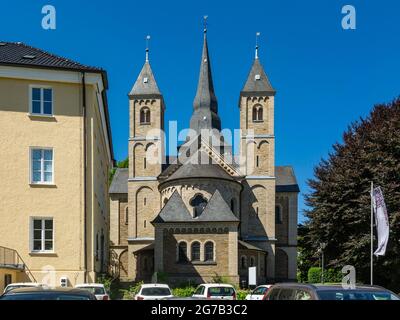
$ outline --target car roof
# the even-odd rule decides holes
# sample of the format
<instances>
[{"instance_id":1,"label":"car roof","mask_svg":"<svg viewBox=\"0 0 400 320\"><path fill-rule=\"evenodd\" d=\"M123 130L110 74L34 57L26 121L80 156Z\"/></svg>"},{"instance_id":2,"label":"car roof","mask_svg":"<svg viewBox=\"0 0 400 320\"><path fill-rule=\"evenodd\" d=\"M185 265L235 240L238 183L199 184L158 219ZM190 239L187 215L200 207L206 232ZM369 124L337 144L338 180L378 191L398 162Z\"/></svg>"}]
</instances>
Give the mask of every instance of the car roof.
<instances>
[{"instance_id":1,"label":"car roof","mask_svg":"<svg viewBox=\"0 0 400 320\"><path fill-rule=\"evenodd\" d=\"M226 284L214 283L203 283L205 284L201 284L201 285L209 287L227 287L234 288L234 286L230 284Z\"/></svg>"},{"instance_id":2,"label":"car roof","mask_svg":"<svg viewBox=\"0 0 400 320\"><path fill-rule=\"evenodd\" d=\"M142 284L141 286L142 288L146 288L153 287L151 288L157 287L168 288L170 287L166 284Z\"/></svg>"},{"instance_id":3,"label":"car roof","mask_svg":"<svg viewBox=\"0 0 400 320\"><path fill-rule=\"evenodd\" d=\"M40 293L38 292L47 293L72 293L84 295L91 295L91 293L86 290L79 289L75 288L70 288L58 287L54 288L40 287L26 287L22 288L18 288L8 292L6 295L17 294L21 294Z\"/></svg>"},{"instance_id":4,"label":"car roof","mask_svg":"<svg viewBox=\"0 0 400 320\"><path fill-rule=\"evenodd\" d=\"M335 284L330 283L326 284L316 284L294 283L278 283L273 286L275 287L286 288L290 287L303 288L307 288L313 290L332 290L343 289L343 287L341 283L339 284L335 283ZM377 291L388 290L384 288L379 286L377 286L365 285L361 284L356 284L354 290L372 290Z\"/></svg>"},{"instance_id":5,"label":"car roof","mask_svg":"<svg viewBox=\"0 0 400 320\"><path fill-rule=\"evenodd\" d=\"M103 289L104 285L105 284L95 283L86 283L82 284L79 284L75 285L75 288L84 287L102 287Z\"/></svg>"},{"instance_id":6,"label":"car roof","mask_svg":"<svg viewBox=\"0 0 400 320\"><path fill-rule=\"evenodd\" d=\"M7 287L14 286L42 286L43 284L32 282L26 282L24 283L12 283L8 285L7 286Z\"/></svg>"}]
</instances>

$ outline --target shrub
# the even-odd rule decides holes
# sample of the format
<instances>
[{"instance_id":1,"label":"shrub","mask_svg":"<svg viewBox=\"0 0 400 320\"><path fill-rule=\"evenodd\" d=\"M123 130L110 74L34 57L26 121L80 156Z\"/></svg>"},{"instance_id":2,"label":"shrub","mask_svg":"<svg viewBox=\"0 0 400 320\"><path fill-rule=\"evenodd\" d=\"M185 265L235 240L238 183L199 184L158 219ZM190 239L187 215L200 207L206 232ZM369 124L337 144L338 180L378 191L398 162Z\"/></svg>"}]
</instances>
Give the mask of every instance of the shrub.
<instances>
[{"instance_id":1,"label":"shrub","mask_svg":"<svg viewBox=\"0 0 400 320\"><path fill-rule=\"evenodd\" d=\"M252 291L250 290L237 290L237 300L245 300L245 297Z\"/></svg>"},{"instance_id":2,"label":"shrub","mask_svg":"<svg viewBox=\"0 0 400 320\"><path fill-rule=\"evenodd\" d=\"M341 270L331 268L325 271L324 269L324 282L335 283L337 283L342 281L343 275L341 272Z\"/></svg>"},{"instance_id":3,"label":"shrub","mask_svg":"<svg viewBox=\"0 0 400 320\"><path fill-rule=\"evenodd\" d=\"M215 274L212 278L212 283L213 283L230 284L229 280L225 277L221 276L216 273Z\"/></svg>"},{"instance_id":4,"label":"shrub","mask_svg":"<svg viewBox=\"0 0 400 320\"><path fill-rule=\"evenodd\" d=\"M328 268L330 269L324 269L324 283L337 283L342 281L343 276L340 270L332 268ZM322 279L322 269L319 267L311 267L308 272L308 282L311 283L321 283Z\"/></svg>"},{"instance_id":5,"label":"shrub","mask_svg":"<svg viewBox=\"0 0 400 320\"><path fill-rule=\"evenodd\" d=\"M123 295L123 300L132 300L137 293L138 293L141 286L145 282L141 281L136 283L132 286L131 286L127 289L121 289L120 291Z\"/></svg>"},{"instance_id":6,"label":"shrub","mask_svg":"<svg viewBox=\"0 0 400 320\"><path fill-rule=\"evenodd\" d=\"M111 285L114 279L110 276L106 275L102 275L97 278L97 282L103 284L107 292L110 292L111 290Z\"/></svg>"},{"instance_id":7,"label":"shrub","mask_svg":"<svg viewBox=\"0 0 400 320\"><path fill-rule=\"evenodd\" d=\"M311 283L320 283L321 281L321 268L319 267L311 267L308 271L308 282Z\"/></svg>"},{"instance_id":8,"label":"shrub","mask_svg":"<svg viewBox=\"0 0 400 320\"><path fill-rule=\"evenodd\" d=\"M182 287L174 288L172 291L173 295L177 297L189 297L193 295L195 291L196 288L192 286L185 286L187 287Z\"/></svg>"}]
</instances>

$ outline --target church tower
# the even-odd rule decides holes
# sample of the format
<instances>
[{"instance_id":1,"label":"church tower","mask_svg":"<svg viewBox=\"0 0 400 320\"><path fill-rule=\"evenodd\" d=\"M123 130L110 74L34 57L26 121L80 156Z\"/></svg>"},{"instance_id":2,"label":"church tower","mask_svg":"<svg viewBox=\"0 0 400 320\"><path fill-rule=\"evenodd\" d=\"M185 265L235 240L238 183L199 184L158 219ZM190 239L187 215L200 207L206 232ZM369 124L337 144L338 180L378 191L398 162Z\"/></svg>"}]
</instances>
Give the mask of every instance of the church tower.
<instances>
[{"instance_id":1,"label":"church tower","mask_svg":"<svg viewBox=\"0 0 400 320\"><path fill-rule=\"evenodd\" d=\"M147 260L145 255L139 255L135 253L151 244L154 240L154 228L151 223L161 208L157 177L162 172L162 160L164 156L164 115L165 107L163 97L158 87L149 62L149 50L147 47L145 63L129 95L130 128L129 135L129 162L128 195L129 210L128 215L128 238L129 252L134 254L134 259L129 262L129 278L143 277L147 275L137 273L144 272L151 272L153 260L151 255Z\"/></svg>"},{"instance_id":2,"label":"church tower","mask_svg":"<svg viewBox=\"0 0 400 320\"><path fill-rule=\"evenodd\" d=\"M275 168L274 145L275 141L274 134L274 100L275 92L260 62L258 55L258 46L256 46L254 61L244 86L240 94L239 106L240 110L241 148L241 155L245 160L245 164L241 166L245 176L244 189L242 193L241 206L242 215L241 238L248 242L253 243L267 251L265 277L273 280L275 262L274 258L275 244Z\"/></svg>"}]
</instances>

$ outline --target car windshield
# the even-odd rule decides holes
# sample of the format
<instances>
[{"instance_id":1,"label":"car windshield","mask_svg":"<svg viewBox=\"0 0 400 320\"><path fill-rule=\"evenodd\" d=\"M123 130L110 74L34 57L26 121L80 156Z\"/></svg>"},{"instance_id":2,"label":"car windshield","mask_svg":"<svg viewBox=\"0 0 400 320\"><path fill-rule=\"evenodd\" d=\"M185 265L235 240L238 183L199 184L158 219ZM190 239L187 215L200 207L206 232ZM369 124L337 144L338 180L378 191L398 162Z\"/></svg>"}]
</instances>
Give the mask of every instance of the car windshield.
<instances>
[{"instance_id":1,"label":"car windshield","mask_svg":"<svg viewBox=\"0 0 400 320\"><path fill-rule=\"evenodd\" d=\"M252 293L254 295L262 295L266 292L268 288L264 287L258 287L260 288L256 288Z\"/></svg>"},{"instance_id":2,"label":"car windshield","mask_svg":"<svg viewBox=\"0 0 400 320\"><path fill-rule=\"evenodd\" d=\"M321 300L400 300L400 298L390 292L386 291L371 291L365 290L338 289L334 290L317 290L318 295Z\"/></svg>"},{"instance_id":3,"label":"car windshield","mask_svg":"<svg viewBox=\"0 0 400 320\"><path fill-rule=\"evenodd\" d=\"M88 286L86 287L77 287L80 289L86 290L96 295L105 295L106 293L103 287L94 287Z\"/></svg>"},{"instance_id":4,"label":"car windshield","mask_svg":"<svg viewBox=\"0 0 400 320\"><path fill-rule=\"evenodd\" d=\"M235 293L234 292L233 288L227 287L212 287L210 288L209 289L209 295L212 296L231 296Z\"/></svg>"},{"instance_id":5,"label":"car windshield","mask_svg":"<svg viewBox=\"0 0 400 320\"><path fill-rule=\"evenodd\" d=\"M172 294L168 288L156 287L151 287L149 288L143 288L141 292L141 295L148 296L167 296Z\"/></svg>"},{"instance_id":6,"label":"car windshield","mask_svg":"<svg viewBox=\"0 0 400 320\"><path fill-rule=\"evenodd\" d=\"M53 293L49 294L45 293L29 293L25 294L11 294L0 297L1 300L91 300L89 296L82 295L68 294L59 294Z\"/></svg>"},{"instance_id":7,"label":"car windshield","mask_svg":"<svg viewBox=\"0 0 400 320\"><path fill-rule=\"evenodd\" d=\"M32 285L9 285L11 286L7 286L7 288L5 290L6 293L10 291L18 288L33 287L35 286Z\"/></svg>"}]
</instances>

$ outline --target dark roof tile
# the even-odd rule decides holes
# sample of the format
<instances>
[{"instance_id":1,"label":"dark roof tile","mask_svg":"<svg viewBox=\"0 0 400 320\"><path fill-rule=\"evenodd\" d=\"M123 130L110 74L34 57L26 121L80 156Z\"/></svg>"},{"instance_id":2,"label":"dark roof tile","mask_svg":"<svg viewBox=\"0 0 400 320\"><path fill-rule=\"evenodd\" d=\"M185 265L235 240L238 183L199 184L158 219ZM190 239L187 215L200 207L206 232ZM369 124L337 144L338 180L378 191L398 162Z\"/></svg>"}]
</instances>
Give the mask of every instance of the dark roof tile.
<instances>
[{"instance_id":1,"label":"dark roof tile","mask_svg":"<svg viewBox=\"0 0 400 320\"><path fill-rule=\"evenodd\" d=\"M27 45L21 42L0 42L0 64L9 65L30 66L60 69L76 70L80 70L96 72L104 72L104 70L98 67L88 66L60 56L58 56L40 49Z\"/></svg>"}]
</instances>

